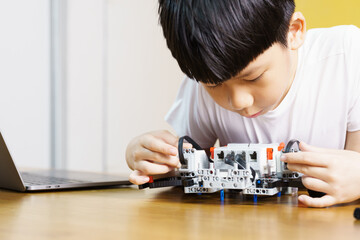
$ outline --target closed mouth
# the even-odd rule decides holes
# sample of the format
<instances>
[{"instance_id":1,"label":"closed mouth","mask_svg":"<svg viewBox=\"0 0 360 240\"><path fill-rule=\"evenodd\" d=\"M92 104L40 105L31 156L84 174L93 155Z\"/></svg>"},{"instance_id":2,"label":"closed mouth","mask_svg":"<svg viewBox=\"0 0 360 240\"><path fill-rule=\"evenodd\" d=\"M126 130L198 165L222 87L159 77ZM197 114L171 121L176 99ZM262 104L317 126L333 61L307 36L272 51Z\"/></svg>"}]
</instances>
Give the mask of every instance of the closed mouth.
<instances>
[{"instance_id":1,"label":"closed mouth","mask_svg":"<svg viewBox=\"0 0 360 240\"><path fill-rule=\"evenodd\" d=\"M250 118L254 118L260 115L261 115L262 111L262 110L257 113L246 117Z\"/></svg>"}]
</instances>

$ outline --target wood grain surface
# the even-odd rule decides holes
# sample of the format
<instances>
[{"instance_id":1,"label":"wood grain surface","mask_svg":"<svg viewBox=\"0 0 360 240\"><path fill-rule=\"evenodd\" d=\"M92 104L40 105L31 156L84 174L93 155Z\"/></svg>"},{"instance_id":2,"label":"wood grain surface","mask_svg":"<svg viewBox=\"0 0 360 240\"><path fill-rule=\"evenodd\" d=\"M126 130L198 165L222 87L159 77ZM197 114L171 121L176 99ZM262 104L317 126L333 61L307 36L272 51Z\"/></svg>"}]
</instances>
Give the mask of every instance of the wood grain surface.
<instances>
[{"instance_id":1,"label":"wood grain surface","mask_svg":"<svg viewBox=\"0 0 360 240\"><path fill-rule=\"evenodd\" d=\"M354 207L360 207L360 202L321 209L308 208L298 204L296 195L284 195L280 197L259 197L258 202L254 203L252 197L245 197L238 193L225 192L225 202L220 202L219 193L196 195L184 194L182 188L170 188L138 190L135 186L124 188L96 189L71 191L28 193L19 193L0 189L0 239L140 239L287 239L360 239L360 222L353 218Z\"/></svg>"}]
</instances>

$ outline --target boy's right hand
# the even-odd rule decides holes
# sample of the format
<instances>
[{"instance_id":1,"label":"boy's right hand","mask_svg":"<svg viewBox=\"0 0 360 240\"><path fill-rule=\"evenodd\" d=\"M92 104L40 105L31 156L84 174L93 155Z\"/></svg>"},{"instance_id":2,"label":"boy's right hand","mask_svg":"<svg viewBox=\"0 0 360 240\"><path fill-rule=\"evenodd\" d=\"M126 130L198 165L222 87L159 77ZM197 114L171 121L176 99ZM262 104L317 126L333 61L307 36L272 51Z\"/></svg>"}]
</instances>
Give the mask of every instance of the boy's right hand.
<instances>
[{"instance_id":1,"label":"boy's right hand","mask_svg":"<svg viewBox=\"0 0 360 240\"><path fill-rule=\"evenodd\" d=\"M178 152L178 138L166 130L161 130L147 133L134 138L128 145L126 151L126 160L128 165L133 171L129 177L129 181L137 185L147 183L149 180L149 176L153 175L164 174L173 170L176 168L180 167L180 162L177 156ZM186 143L183 147L191 147L191 144Z\"/></svg>"}]
</instances>

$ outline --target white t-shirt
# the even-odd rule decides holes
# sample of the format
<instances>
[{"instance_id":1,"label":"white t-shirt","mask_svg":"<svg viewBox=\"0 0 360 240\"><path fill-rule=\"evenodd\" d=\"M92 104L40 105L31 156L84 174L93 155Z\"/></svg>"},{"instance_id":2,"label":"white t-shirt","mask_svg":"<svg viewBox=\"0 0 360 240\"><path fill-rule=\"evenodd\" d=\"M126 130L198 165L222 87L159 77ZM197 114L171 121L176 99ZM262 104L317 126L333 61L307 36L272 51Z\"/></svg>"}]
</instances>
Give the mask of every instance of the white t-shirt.
<instances>
[{"instance_id":1,"label":"white t-shirt","mask_svg":"<svg viewBox=\"0 0 360 240\"><path fill-rule=\"evenodd\" d=\"M284 99L277 108L265 114L255 118L247 118L223 108L216 104L200 83L188 78L184 79L175 102L165 118L167 122L171 125L179 136L186 135L190 136L204 148L212 147L217 138L222 146L228 143L272 143L287 142L292 139L298 139L314 146L340 149L344 148L347 131L351 132L360 130L360 29L354 26L338 26L333 28L313 29L308 31L303 45L298 52L298 64L295 78L290 89Z\"/></svg>"}]
</instances>

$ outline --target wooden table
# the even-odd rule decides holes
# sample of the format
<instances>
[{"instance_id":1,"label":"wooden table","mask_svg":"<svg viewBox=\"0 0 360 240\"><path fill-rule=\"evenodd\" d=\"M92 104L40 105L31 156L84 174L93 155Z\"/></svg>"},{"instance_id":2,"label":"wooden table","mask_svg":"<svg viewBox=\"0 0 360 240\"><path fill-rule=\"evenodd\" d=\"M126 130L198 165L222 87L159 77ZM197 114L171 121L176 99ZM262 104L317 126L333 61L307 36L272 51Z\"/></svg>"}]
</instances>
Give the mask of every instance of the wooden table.
<instances>
[{"instance_id":1,"label":"wooden table","mask_svg":"<svg viewBox=\"0 0 360 240\"><path fill-rule=\"evenodd\" d=\"M218 193L198 195L185 195L180 188L170 188L138 190L135 186L126 188L99 189L53 192L29 193L22 193L0 190L0 239L148 239L279 239L360 239L360 221L354 220L353 215L354 208L360 206L360 201L352 204L320 209L307 208L298 205L296 196L284 195L279 198L275 197L259 198L257 204L253 202L251 197L246 198L238 193L225 193L225 201L221 204Z\"/></svg>"}]
</instances>

